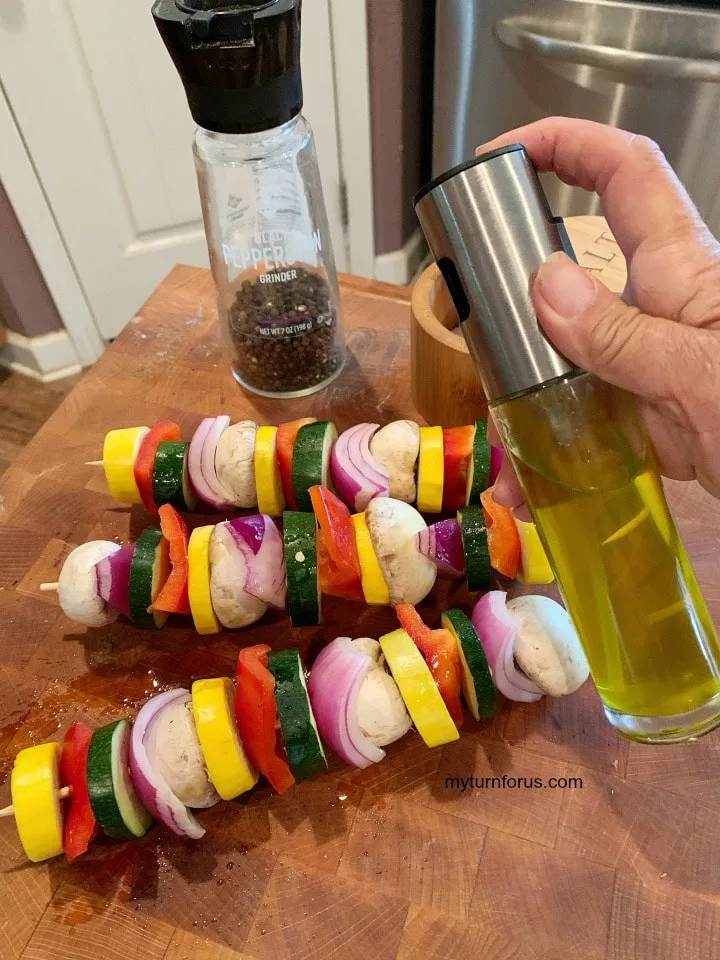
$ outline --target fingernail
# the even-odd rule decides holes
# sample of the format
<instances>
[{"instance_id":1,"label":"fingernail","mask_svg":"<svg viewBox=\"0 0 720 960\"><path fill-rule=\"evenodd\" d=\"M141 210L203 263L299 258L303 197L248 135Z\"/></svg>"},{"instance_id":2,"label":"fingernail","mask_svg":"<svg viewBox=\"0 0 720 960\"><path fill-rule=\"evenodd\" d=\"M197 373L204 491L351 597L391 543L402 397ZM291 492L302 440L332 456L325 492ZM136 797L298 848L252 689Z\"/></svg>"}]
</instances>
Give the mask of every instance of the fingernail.
<instances>
[{"instance_id":1,"label":"fingernail","mask_svg":"<svg viewBox=\"0 0 720 960\"><path fill-rule=\"evenodd\" d=\"M592 278L569 257L564 252L556 252L551 255L538 272L535 284L535 288L551 309L563 317L570 319L580 315L592 305L596 294Z\"/></svg>"}]
</instances>

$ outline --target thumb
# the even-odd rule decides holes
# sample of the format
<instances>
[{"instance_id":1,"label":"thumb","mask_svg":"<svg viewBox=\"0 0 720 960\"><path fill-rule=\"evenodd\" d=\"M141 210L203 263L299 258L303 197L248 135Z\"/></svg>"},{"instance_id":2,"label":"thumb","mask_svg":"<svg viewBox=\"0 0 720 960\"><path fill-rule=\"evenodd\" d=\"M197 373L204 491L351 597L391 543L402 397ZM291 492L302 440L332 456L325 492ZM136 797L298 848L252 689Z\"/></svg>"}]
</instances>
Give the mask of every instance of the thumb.
<instances>
[{"instance_id":1,"label":"thumb","mask_svg":"<svg viewBox=\"0 0 720 960\"><path fill-rule=\"evenodd\" d=\"M538 271L532 291L534 305L541 325L555 347L572 362L605 380L650 400L667 399L669 386L685 373L689 349L686 340L694 331L676 322L648 315L626 304L613 294L598 280L563 253L554 253Z\"/></svg>"}]
</instances>

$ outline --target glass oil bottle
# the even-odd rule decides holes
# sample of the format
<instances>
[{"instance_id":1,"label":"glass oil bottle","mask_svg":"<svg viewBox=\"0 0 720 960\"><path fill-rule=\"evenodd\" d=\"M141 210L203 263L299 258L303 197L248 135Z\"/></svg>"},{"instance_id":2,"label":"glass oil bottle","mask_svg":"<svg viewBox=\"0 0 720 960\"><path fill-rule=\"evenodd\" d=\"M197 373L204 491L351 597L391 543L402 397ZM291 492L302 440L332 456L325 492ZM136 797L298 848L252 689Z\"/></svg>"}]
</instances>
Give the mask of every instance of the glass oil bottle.
<instances>
[{"instance_id":1,"label":"glass oil bottle","mask_svg":"<svg viewBox=\"0 0 720 960\"><path fill-rule=\"evenodd\" d=\"M581 638L609 722L628 738L651 743L675 742L699 736L720 725L720 643L690 562L669 511L651 443L641 423L632 396L570 365L540 331L529 292L537 268L556 250L573 254L561 220L552 217L535 171L523 147L516 145L481 156L433 181L415 198L418 216L454 300L465 337L484 386L500 436L517 473L567 607Z\"/></svg>"}]
</instances>

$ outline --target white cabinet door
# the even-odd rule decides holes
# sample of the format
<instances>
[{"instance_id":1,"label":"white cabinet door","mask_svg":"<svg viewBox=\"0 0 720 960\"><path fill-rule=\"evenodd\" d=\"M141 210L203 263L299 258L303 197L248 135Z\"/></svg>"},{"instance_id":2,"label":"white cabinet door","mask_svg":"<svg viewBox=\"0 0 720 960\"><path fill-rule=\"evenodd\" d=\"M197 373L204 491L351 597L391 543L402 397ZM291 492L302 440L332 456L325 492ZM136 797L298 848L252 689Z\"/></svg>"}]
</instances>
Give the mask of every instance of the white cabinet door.
<instances>
[{"instance_id":1,"label":"white cabinet door","mask_svg":"<svg viewBox=\"0 0 720 960\"><path fill-rule=\"evenodd\" d=\"M191 150L193 127L182 86L153 22L149 0L0 0L0 81L101 335L113 338L176 263L208 265ZM341 207L340 172L332 62L329 0L305 0L303 7L303 68L307 116L315 128L326 200L339 268L345 267L346 256Z\"/></svg>"}]
</instances>

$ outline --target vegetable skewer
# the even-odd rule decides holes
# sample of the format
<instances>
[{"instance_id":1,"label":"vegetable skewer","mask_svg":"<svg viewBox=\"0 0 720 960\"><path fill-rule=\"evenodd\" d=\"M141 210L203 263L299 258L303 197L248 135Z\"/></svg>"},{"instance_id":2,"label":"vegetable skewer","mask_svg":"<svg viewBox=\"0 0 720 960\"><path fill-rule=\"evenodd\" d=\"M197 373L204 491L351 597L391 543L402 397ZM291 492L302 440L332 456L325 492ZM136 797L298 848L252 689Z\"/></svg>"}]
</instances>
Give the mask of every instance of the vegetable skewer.
<instances>
[{"instance_id":1,"label":"vegetable skewer","mask_svg":"<svg viewBox=\"0 0 720 960\"><path fill-rule=\"evenodd\" d=\"M485 507L468 507L458 512L458 520L445 520L428 528L417 510L405 502L386 497L371 500L365 513L355 515L326 487L316 486L307 491L315 513L285 512L282 535L271 517L264 515L246 516L212 526L197 527L190 537L180 514L168 503L159 507L161 528L148 527L134 544L124 546L102 541L86 544L71 552L62 569L59 584L60 603L67 615L90 626L103 626L122 614L140 628L160 628L170 613L191 614L198 633L212 635L224 628L238 630L258 621L269 608L283 610L287 607L294 627L322 624L322 594L379 605L417 604L431 592L438 574L466 578L469 591L482 590L491 586L492 566L510 576L538 572L546 583L547 564L520 565L522 557L544 556L533 526L526 523L522 543L510 511L487 500L492 517ZM41 584L42 591L53 590L54 584Z\"/></svg>"},{"instance_id":2,"label":"vegetable skewer","mask_svg":"<svg viewBox=\"0 0 720 960\"><path fill-rule=\"evenodd\" d=\"M220 510L231 508L251 509L258 505L261 512L280 517L286 504L292 509L309 510L308 488L316 484L328 485L330 477L340 497L353 512L363 512L372 498L389 497L409 503L428 513L458 509L478 501L479 495L489 484L501 451L490 451L485 421L459 428L421 427L406 419L385 425L360 423L338 434L335 424L309 418L273 427L246 420L231 426L228 416L203 419L189 443L180 441L180 427L168 420L151 427L135 427L109 431L105 439L103 460L85 462L87 466L104 466L110 492L118 502L130 505L142 502L150 513L157 513L157 505L169 502L182 509L194 510L197 496L208 506Z\"/></svg>"},{"instance_id":3,"label":"vegetable skewer","mask_svg":"<svg viewBox=\"0 0 720 960\"><path fill-rule=\"evenodd\" d=\"M505 603L505 595L497 591L475 607L472 620L486 630L480 637L469 618L459 610L447 611L440 631L431 631L409 607L397 612L412 633L399 629L379 639L338 637L323 649L306 677L297 649L272 650L265 645L244 649L238 659L236 689L227 677L195 681L191 690L177 689L157 694L142 707L133 726L123 718L93 732L75 722L66 733L62 751L53 743L26 748L17 755L11 776L14 805L0 811L0 817L15 816L21 842L29 859L37 862L65 853L69 860L84 854L101 829L110 838L128 840L145 836L155 819L172 832L190 839L201 839L206 831L192 812L244 794L255 787L260 769L279 792L327 769L323 740L348 764L359 769L384 760L383 747L405 736L413 721L423 741L432 748L458 739L461 717L446 706L447 674L435 674L430 637L443 634L442 643L457 645L451 661L463 670L462 694L472 715L486 720L496 712L497 700L493 683L496 660L516 656L526 673L513 668L522 686L507 692L511 699L526 700L532 672L539 694L564 695L578 689L589 675L566 612L547 597L525 597ZM65 785L69 776L76 786Z\"/></svg>"},{"instance_id":4,"label":"vegetable skewer","mask_svg":"<svg viewBox=\"0 0 720 960\"><path fill-rule=\"evenodd\" d=\"M11 804L0 810L0 819L15 817L15 806ZM68 799L72 794L72 787L67 786L60 789L57 794L59 800Z\"/></svg>"}]
</instances>

